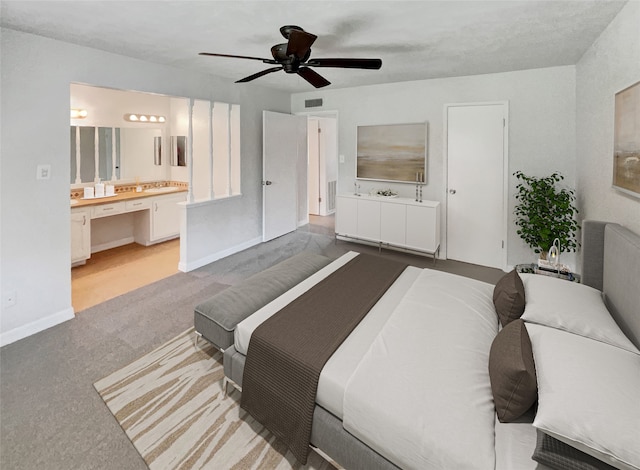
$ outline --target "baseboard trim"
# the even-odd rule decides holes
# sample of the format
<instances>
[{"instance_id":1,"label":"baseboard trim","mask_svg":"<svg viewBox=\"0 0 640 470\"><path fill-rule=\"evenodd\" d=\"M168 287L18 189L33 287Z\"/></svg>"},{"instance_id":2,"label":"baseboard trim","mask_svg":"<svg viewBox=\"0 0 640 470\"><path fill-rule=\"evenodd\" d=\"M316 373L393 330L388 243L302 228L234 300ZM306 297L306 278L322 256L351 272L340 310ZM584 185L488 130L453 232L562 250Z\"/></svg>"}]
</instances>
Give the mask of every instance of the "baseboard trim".
<instances>
[{"instance_id":1,"label":"baseboard trim","mask_svg":"<svg viewBox=\"0 0 640 470\"><path fill-rule=\"evenodd\" d=\"M206 265L254 246L262 243L262 237L258 237L247 241L243 243L212 254L191 262L185 262L181 259L177 268L183 272L188 272Z\"/></svg>"},{"instance_id":2,"label":"baseboard trim","mask_svg":"<svg viewBox=\"0 0 640 470\"><path fill-rule=\"evenodd\" d=\"M127 237L121 239L93 246L92 245L91 252L92 254L125 245L130 244L135 242L134 237Z\"/></svg>"},{"instance_id":3,"label":"baseboard trim","mask_svg":"<svg viewBox=\"0 0 640 470\"><path fill-rule=\"evenodd\" d=\"M35 321L0 334L0 347L7 345L47 329L74 318L75 317L73 308L69 306L69 308Z\"/></svg>"}]
</instances>

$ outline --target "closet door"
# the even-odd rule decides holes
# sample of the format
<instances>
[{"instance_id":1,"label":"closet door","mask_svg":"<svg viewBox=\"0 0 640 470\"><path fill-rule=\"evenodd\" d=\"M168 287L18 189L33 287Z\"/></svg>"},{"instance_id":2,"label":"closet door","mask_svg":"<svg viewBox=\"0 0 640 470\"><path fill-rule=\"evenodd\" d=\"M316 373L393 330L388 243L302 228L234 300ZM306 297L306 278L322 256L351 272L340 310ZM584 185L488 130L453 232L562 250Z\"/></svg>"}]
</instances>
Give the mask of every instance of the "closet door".
<instances>
[{"instance_id":1,"label":"closet door","mask_svg":"<svg viewBox=\"0 0 640 470\"><path fill-rule=\"evenodd\" d=\"M505 182L507 103L464 105L448 105L447 111L447 258L490 267L502 268L506 266L506 217Z\"/></svg>"}]
</instances>

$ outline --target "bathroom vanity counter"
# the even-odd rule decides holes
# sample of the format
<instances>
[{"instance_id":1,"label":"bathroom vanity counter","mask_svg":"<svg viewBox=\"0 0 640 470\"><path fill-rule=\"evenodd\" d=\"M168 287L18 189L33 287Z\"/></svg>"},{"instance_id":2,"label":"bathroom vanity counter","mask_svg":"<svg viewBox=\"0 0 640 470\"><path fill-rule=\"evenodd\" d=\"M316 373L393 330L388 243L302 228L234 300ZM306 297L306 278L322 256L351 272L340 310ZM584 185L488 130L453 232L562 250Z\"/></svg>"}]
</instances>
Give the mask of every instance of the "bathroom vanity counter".
<instances>
[{"instance_id":1,"label":"bathroom vanity counter","mask_svg":"<svg viewBox=\"0 0 640 470\"><path fill-rule=\"evenodd\" d=\"M133 200L137 199L155 197L162 195L187 192L189 190L185 187L172 187L172 190L165 190L166 186L164 187L152 188L144 190L141 192L130 191L126 192L119 192L112 196L87 199L79 198L72 198L71 207L75 209L76 208L106 204L111 204L116 202Z\"/></svg>"},{"instance_id":2,"label":"bathroom vanity counter","mask_svg":"<svg viewBox=\"0 0 640 470\"><path fill-rule=\"evenodd\" d=\"M164 187L153 187L140 192L131 191L118 193L114 196L88 199L71 199L78 202L71 205L71 265L84 264L92 253L135 242L146 246L177 237L180 233L180 203L186 201L187 188L181 186L171 190Z\"/></svg>"}]
</instances>

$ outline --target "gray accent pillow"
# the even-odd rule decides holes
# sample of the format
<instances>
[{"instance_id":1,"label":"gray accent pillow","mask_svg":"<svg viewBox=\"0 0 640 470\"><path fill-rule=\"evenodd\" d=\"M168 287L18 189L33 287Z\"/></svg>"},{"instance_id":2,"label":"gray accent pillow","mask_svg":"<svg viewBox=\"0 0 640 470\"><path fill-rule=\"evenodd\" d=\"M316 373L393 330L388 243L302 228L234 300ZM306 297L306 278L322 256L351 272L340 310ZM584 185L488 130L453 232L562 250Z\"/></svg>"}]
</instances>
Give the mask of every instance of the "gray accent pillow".
<instances>
[{"instance_id":1,"label":"gray accent pillow","mask_svg":"<svg viewBox=\"0 0 640 470\"><path fill-rule=\"evenodd\" d=\"M503 327L512 321L519 318L523 314L525 307L525 289L522 280L516 270L512 270L501 278L497 283L494 289L493 296L494 305L500 321Z\"/></svg>"},{"instance_id":2,"label":"gray accent pillow","mask_svg":"<svg viewBox=\"0 0 640 470\"><path fill-rule=\"evenodd\" d=\"M489 360L489 373L493 397L498 418L500 422L511 422L523 415L537 401L537 382L531 342L523 320L519 319L511 322L498 333L491 346Z\"/></svg>"}]
</instances>

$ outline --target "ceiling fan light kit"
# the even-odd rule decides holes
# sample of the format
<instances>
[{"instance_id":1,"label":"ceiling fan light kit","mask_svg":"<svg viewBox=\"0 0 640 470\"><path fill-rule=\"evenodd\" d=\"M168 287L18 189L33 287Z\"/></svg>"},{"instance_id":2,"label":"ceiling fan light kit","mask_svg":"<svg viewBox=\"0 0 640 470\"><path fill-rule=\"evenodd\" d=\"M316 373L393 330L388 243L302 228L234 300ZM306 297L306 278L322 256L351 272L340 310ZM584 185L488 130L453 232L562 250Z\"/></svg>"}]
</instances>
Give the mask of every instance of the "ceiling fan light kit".
<instances>
[{"instance_id":1,"label":"ceiling fan light kit","mask_svg":"<svg viewBox=\"0 0 640 470\"><path fill-rule=\"evenodd\" d=\"M243 83L248 82L268 74L282 70L290 74L297 74L316 88L325 87L331 83L309 67L322 67L368 69L375 70L380 69L382 65L381 59L346 58L310 59L311 47L318 37L305 31L300 26L286 25L280 28L281 33L287 42L272 46L271 51L273 59L265 59L257 57L201 52L199 55L258 60L264 63L278 66L266 69L236 81L236 83Z\"/></svg>"}]
</instances>

